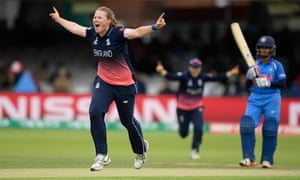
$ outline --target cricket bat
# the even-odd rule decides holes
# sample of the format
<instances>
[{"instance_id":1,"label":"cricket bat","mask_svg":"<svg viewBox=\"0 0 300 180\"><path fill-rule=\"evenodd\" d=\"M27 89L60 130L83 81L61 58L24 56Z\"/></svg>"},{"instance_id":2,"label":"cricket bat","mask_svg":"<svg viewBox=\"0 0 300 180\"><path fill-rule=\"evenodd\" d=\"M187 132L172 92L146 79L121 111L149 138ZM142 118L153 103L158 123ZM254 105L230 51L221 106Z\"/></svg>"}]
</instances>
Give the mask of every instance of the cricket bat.
<instances>
[{"instance_id":1,"label":"cricket bat","mask_svg":"<svg viewBox=\"0 0 300 180\"><path fill-rule=\"evenodd\" d=\"M231 30L236 43L243 57L243 58L248 66L249 67L251 67L255 65L255 61L253 57L246 41L239 25L239 23L235 22L231 24Z\"/></svg>"}]
</instances>

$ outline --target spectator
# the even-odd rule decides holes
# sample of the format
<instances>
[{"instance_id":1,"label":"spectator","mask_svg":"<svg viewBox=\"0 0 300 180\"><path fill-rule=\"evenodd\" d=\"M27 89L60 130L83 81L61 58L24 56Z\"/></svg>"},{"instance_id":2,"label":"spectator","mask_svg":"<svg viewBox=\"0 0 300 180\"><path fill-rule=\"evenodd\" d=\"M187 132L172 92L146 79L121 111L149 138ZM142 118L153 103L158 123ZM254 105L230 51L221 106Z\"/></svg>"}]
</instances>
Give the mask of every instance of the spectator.
<instances>
[{"instance_id":1,"label":"spectator","mask_svg":"<svg viewBox=\"0 0 300 180\"><path fill-rule=\"evenodd\" d=\"M203 91L203 96L223 96L225 94L226 88L223 81L225 80L220 80L222 81L207 81L205 84ZM218 74L216 70L213 69L208 72L207 71L207 75L212 76L214 76Z\"/></svg>"},{"instance_id":2,"label":"spectator","mask_svg":"<svg viewBox=\"0 0 300 180\"><path fill-rule=\"evenodd\" d=\"M170 81L169 80L165 80L165 83L164 81L163 86L159 92L159 94L175 94L176 92L172 89L172 85Z\"/></svg>"},{"instance_id":3,"label":"spectator","mask_svg":"<svg viewBox=\"0 0 300 180\"><path fill-rule=\"evenodd\" d=\"M4 90L8 90L10 86L9 83L8 72L8 68L6 64L6 62L5 64L2 60L0 63L0 91Z\"/></svg>"},{"instance_id":4,"label":"spectator","mask_svg":"<svg viewBox=\"0 0 300 180\"><path fill-rule=\"evenodd\" d=\"M53 92L70 92L71 90L71 76L67 69L63 66L60 66L53 78L52 82Z\"/></svg>"},{"instance_id":5,"label":"spectator","mask_svg":"<svg viewBox=\"0 0 300 180\"><path fill-rule=\"evenodd\" d=\"M44 82L48 82L50 77L50 71L48 61L44 60L42 61L41 62L39 66L34 72L36 78L40 81Z\"/></svg>"},{"instance_id":6,"label":"spectator","mask_svg":"<svg viewBox=\"0 0 300 180\"><path fill-rule=\"evenodd\" d=\"M23 65L20 61L16 60L10 65L9 74L9 80L11 87L14 87L15 86L22 75L24 71L24 69Z\"/></svg>"},{"instance_id":7,"label":"spectator","mask_svg":"<svg viewBox=\"0 0 300 180\"><path fill-rule=\"evenodd\" d=\"M25 69L23 64L18 60L16 60L10 65L9 74L9 81L10 89L12 89L16 92L40 92L40 86L39 82L33 75L30 71Z\"/></svg>"},{"instance_id":8,"label":"spectator","mask_svg":"<svg viewBox=\"0 0 300 180\"><path fill-rule=\"evenodd\" d=\"M283 94L284 96L291 97L300 97L300 72L296 77L295 81L294 79L290 87L285 90Z\"/></svg>"},{"instance_id":9,"label":"spectator","mask_svg":"<svg viewBox=\"0 0 300 180\"><path fill-rule=\"evenodd\" d=\"M240 75L239 73L238 80L236 83L235 95L241 96L245 96L249 94L249 92L247 88L246 89L246 84L244 83L246 78L246 75L243 73L241 73Z\"/></svg>"},{"instance_id":10,"label":"spectator","mask_svg":"<svg viewBox=\"0 0 300 180\"><path fill-rule=\"evenodd\" d=\"M39 80L41 87L41 88L43 92L47 91L45 92L51 91L51 84L49 83L50 75L50 70L48 62L49 61L43 60L38 67L34 72L35 77Z\"/></svg>"}]
</instances>

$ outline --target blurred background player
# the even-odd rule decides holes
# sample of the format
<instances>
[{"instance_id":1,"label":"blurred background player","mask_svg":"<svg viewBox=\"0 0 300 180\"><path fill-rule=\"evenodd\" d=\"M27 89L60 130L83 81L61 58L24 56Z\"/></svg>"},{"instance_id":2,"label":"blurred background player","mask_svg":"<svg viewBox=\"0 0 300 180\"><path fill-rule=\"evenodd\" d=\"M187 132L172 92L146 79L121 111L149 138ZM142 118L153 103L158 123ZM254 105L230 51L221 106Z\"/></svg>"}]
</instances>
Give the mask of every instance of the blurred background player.
<instances>
[{"instance_id":1,"label":"blurred background player","mask_svg":"<svg viewBox=\"0 0 300 180\"><path fill-rule=\"evenodd\" d=\"M135 28L124 28L117 20L113 11L107 7L100 7L96 9L93 18L93 27L86 27L60 17L59 12L54 8L50 16L54 21L70 32L84 38L90 42L92 49L93 55L98 58L98 69L94 84L89 112L91 125L91 132L95 146L96 156L95 160L90 169L92 171L101 170L104 165L108 165L111 161L108 155L106 132L106 127L104 119L105 115L112 101L115 101L118 111L121 123L127 129L132 149L136 155L133 167L137 169L141 168L146 160L147 142L144 140L142 130L140 125L133 115L134 111L135 98L137 93L136 80L132 65L129 58L127 40L132 39L141 38L165 26L164 13L158 18L155 24L146 26L142 26Z\"/></svg>"},{"instance_id":2,"label":"blurred background player","mask_svg":"<svg viewBox=\"0 0 300 180\"><path fill-rule=\"evenodd\" d=\"M179 126L179 135L183 138L187 137L189 132L189 127L190 121L193 125L193 137L192 141L190 159L199 159L199 148L202 142L203 130L203 110L204 106L202 98L205 82L210 81L222 81L233 75L239 74L239 68L237 66L230 70L226 72L218 74L213 75L202 72L202 61L197 58L194 58L189 61L189 65L188 70L182 72L172 73L168 72L159 61L156 67L156 71L167 79L170 80L175 80L179 81L179 88L177 92L177 119Z\"/></svg>"},{"instance_id":3,"label":"blurred background player","mask_svg":"<svg viewBox=\"0 0 300 180\"><path fill-rule=\"evenodd\" d=\"M261 159L260 164L261 162L263 168L271 168L273 164L273 158L277 143L277 137L280 120L280 113L281 101L280 88L285 87L286 76L283 65L278 60L274 58L276 50L275 40L270 36L263 36L258 39L256 46L256 52L257 56L256 65L247 71L246 80L246 86L250 89L251 93L249 97L245 113L241 118L240 123L240 133L241 139L243 160L238 163L242 166L255 166L256 163L254 151L255 145L255 128L259 125L262 115L264 115L264 120L262 130L263 141Z\"/></svg>"}]
</instances>

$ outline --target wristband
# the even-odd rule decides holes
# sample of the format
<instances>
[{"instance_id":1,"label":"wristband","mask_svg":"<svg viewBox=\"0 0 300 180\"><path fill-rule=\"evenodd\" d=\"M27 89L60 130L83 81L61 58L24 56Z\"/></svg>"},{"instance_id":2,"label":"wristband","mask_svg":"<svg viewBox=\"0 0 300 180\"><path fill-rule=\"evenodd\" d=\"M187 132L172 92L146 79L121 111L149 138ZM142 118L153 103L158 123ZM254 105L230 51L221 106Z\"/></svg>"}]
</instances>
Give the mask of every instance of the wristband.
<instances>
[{"instance_id":1,"label":"wristband","mask_svg":"<svg viewBox=\"0 0 300 180\"><path fill-rule=\"evenodd\" d=\"M151 29L154 31L158 29L156 27L155 24L152 24L151 27Z\"/></svg>"}]
</instances>

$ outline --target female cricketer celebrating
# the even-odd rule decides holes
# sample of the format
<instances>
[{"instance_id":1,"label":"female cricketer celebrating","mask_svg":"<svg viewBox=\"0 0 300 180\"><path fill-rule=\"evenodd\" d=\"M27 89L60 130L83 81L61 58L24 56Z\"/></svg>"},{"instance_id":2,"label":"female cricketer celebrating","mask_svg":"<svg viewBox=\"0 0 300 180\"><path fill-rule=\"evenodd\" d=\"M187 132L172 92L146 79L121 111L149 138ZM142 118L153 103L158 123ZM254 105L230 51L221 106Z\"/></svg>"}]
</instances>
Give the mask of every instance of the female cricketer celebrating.
<instances>
[{"instance_id":1,"label":"female cricketer celebrating","mask_svg":"<svg viewBox=\"0 0 300 180\"><path fill-rule=\"evenodd\" d=\"M275 40L270 36L263 36L258 39L256 46L257 59L255 66L250 68L247 72L246 79L246 84L248 88L250 88L251 93L248 99L248 101L245 114L241 117L240 124L240 132L243 158L239 164L247 167L252 166L256 166L255 153L254 155L255 141L255 129L260 123L262 115L264 114L264 120L262 130L263 141L261 159L260 164L261 162L263 168L271 168L273 164L273 158L277 143L277 135L280 122L280 113L281 101L280 88L285 87L286 75L282 64L278 60L274 58L276 49Z\"/></svg>"},{"instance_id":2,"label":"female cricketer celebrating","mask_svg":"<svg viewBox=\"0 0 300 180\"><path fill-rule=\"evenodd\" d=\"M189 61L189 66L188 70L182 72L174 73L167 72L161 63L159 62L156 67L156 71L161 75L165 77L169 80L176 80L180 82L179 89L177 93L177 119L179 126L179 135L183 138L188 137L189 128L189 124L192 123L193 125L193 137L191 146L192 150L190 156L191 159L199 159L199 148L202 142L203 130L203 108L204 106L202 96L203 98L203 91L205 82L210 81L221 81L226 79L231 76L239 73L238 65L231 70L221 74L213 75L208 74L202 72L202 61L197 58L194 58Z\"/></svg>"},{"instance_id":3,"label":"female cricketer celebrating","mask_svg":"<svg viewBox=\"0 0 300 180\"><path fill-rule=\"evenodd\" d=\"M53 12L49 14L52 19L70 32L84 38L90 42L92 49L93 55L98 58L98 69L94 84L92 98L89 111L91 126L91 132L95 146L96 156L94 163L91 167L91 171L101 170L104 165L108 165L111 161L108 156L106 130L104 119L105 114L108 110L110 104L115 100L121 122L127 129L132 149L136 156L133 166L137 169L141 168L146 160L146 153L148 146L148 142L144 141L142 131L139 122L133 117L135 98L137 91L135 76L129 57L127 41L130 39L141 38L165 26L164 13L158 18L155 24L147 26L141 26L137 28L124 28L117 20L112 10L107 7L100 7L95 10L93 21L93 27L85 27L71 21L62 18L56 8L53 8Z\"/></svg>"}]
</instances>

